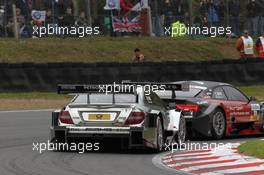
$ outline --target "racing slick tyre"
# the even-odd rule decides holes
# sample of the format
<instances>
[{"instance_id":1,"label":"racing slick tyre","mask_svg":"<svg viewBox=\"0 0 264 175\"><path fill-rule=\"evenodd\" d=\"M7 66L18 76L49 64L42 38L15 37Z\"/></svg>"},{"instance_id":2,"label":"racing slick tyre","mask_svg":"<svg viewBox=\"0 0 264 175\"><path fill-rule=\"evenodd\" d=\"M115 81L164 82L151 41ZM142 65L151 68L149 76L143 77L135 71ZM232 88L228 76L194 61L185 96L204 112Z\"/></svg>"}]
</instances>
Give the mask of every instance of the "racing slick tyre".
<instances>
[{"instance_id":1,"label":"racing slick tyre","mask_svg":"<svg viewBox=\"0 0 264 175\"><path fill-rule=\"evenodd\" d=\"M180 144L185 142L186 138L187 129L186 128L186 122L184 117L181 117L180 119L179 126L179 130L174 137L174 140L178 143Z\"/></svg>"},{"instance_id":2,"label":"racing slick tyre","mask_svg":"<svg viewBox=\"0 0 264 175\"><path fill-rule=\"evenodd\" d=\"M213 112L212 117L212 125L211 132L214 139L221 139L225 136L226 126L226 119L224 114L222 110L221 109L217 109Z\"/></svg>"},{"instance_id":3,"label":"racing slick tyre","mask_svg":"<svg viewBox=\"0 0 264 175\"><path fill-rule=\"evenodd\" d=\"M163 151L164 145L164 131L162 123L160 117L157 118L156 137L156 151L159 152Z\"/></svg>"}]
</instances>

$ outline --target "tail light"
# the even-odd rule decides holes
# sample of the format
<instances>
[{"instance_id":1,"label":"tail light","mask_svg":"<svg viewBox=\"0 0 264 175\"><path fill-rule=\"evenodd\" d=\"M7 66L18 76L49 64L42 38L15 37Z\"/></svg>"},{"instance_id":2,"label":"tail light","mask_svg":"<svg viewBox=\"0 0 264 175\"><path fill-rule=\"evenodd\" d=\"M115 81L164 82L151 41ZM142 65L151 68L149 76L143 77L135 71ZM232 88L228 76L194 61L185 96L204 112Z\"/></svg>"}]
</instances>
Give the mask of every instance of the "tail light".
<instances>
[{"instance_id":1,"label":"tail light","mask_svg":"<svg viewBox=\"0 0 264 175\"><path fill-rule=\"evenodd\" d=\"M127 125L131 125L138 124L142 123L142 122L145 118L145 113L143 112L131 112L125 123Z\"/></svg>"},{"instance_id":2,"label":"tail light","mask_svg":"<svg viewBox=\"0 0 264 175\"><path fill-rule=\"evenodd\" d=\"M67 111L61 111L59 114L59 119L61 123L68 124L74 124L72 120L69 112Z\"/></svg>"},{"instance_id":3,"label":"tail light","mask_svg":"<svg viewBox=\"0 0 264 175\"><path fill-rule=\"evenodd\" d=\"M177 104L176 107L176 109L184 111L198 112L200 108L199 105L193 104Z\"/></svg>"}]
</instances>

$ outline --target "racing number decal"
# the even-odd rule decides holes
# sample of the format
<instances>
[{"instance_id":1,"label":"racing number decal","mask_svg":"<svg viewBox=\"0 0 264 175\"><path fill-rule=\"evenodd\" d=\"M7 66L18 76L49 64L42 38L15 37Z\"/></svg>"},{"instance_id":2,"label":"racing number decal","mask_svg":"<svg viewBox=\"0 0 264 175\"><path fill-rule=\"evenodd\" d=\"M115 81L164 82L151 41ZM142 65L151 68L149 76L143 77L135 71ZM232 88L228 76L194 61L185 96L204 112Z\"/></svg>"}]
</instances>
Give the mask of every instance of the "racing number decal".
<instances>
[{"instance_id":1,"label":"racing number decal","mask_svg":"<svg viewBox=\"0 0 264 175\"><path fill-rule=\"evenodd\" d=\"M250 116L250 120L255 121L260 121L261 120L260 113L260 105L258 104L251 104L251 107L252 115Z\"/></svg>"}]
</instances>

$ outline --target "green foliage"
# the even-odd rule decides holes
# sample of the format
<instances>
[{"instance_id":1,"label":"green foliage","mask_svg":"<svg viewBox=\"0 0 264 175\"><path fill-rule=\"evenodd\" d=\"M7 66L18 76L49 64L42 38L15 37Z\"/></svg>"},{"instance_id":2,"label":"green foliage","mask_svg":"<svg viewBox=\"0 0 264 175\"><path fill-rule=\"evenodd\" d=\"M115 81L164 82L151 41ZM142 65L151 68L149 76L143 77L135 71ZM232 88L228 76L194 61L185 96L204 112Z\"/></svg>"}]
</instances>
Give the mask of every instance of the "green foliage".
<instances>
[{"instance_id":1,"label":"green foliage","mask_svg":"<svg viewBox=\"0 0 264 175\"><path fill-rule=\"evenodd\" d=\"M212 60L216 60L226 58L240 58L235 48L235 39L219 38L194 38L192 39L188 37L173 38L137 37L124 38L118 37L88 37L86 38L52 38L30 39L17 41L10 39L0 39L0 62L16 63L21 62L35 62L39 63L48 62L111 62L115 61L118 62L131 62L134 48L140 48L146 56L147 61L189 61Z\"/></svg>"},{"instance_id":2,"label":"green foliage","mask_svg":"<svg viewBox=\"0 0 264 175\"><path fill-rule=\"evenodd\" d=\"M257 157L263 159L264 159L264 141L262 140L255 140L251 141L248 141L244 143L241 144L238 148L238 149L240 153L243 153L247 155Z\"/></svg>"}]
</instances>

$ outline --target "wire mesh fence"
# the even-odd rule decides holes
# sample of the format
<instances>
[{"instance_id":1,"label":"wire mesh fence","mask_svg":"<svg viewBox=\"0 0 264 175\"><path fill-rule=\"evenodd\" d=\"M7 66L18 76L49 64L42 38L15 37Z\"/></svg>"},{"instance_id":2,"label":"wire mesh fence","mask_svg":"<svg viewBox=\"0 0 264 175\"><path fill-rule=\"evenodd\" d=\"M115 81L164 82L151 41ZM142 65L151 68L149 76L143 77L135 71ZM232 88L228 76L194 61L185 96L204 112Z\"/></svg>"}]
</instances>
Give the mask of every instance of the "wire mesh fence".
<instances>
[{"instance_id":1,"label":"wire mesh fence","mask_svg":"<svg viewBox=\"0 0 264 175\"><path fill-rule=\"evenodd\" d=\"M0 0L0 36L5 37L10 37L14 36L14 20L17 20L17 26L19 34L24 37L32 37L32 25L43 26L50 24L55 24L61 26L99 26L102 35L108 35L119 36L112 33L119 33L114 31L113 26L113 15L121 16L123 11L127 10L128 14L132 14L133 7L144 0L120 0L120 9L105 10L107 0ZM178 21L188 26L208 27L215 26L232 27L232 36L239 36L244 29L248 29L253 36L257 36L264 32L264 0L247 0L243 1L235 0L148 0L149 10L150 15L140 16L140 23L148 25L149 34L155 36L164 36L164 28L169 26ZM15 13L12 9L12 4L16 5ZM119 23L127 22L131 22L124 20ZM139 11L138 15L142 15Z\"/></svg>"}]
</instances>

